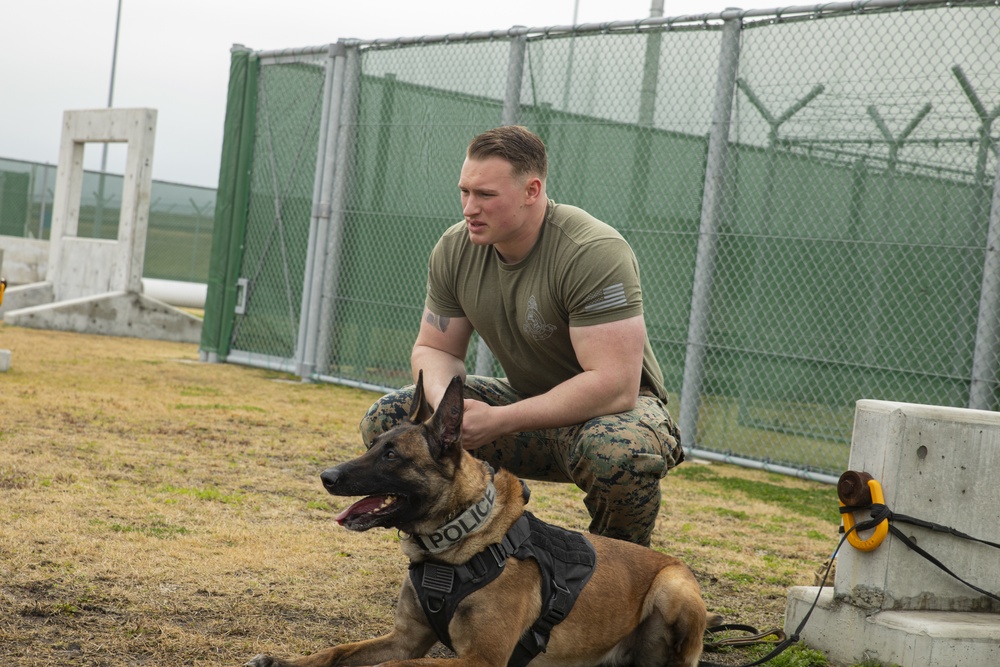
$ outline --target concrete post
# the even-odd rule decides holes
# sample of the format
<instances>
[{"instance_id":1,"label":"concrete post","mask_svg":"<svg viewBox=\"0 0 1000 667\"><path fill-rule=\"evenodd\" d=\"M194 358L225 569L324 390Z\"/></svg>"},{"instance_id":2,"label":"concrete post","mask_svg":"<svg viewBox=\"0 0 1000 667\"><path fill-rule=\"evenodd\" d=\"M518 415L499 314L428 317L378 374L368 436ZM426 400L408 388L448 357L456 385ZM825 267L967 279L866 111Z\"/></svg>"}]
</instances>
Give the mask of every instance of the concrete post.
<instances>
[{"instance_id":1,"label":"concrete post","mask_svg":"<svg viewBox=\"0 0 1000 667\"><path fill-rule=\"evenodd\" d=\"M790 590L785 622L786 632L794 632L818 595L819 602L800 635L803 642L826 653L836 664L852 664L866 660L909 667L939 667L943 665L995 665L1000 663L1000 603L966 586L917 554L890 533L873 551L861 551L846 543L839 551L834 590L798 586ZM868 400L858 401L849 469L870 474L882 485L886 505L892 512L949 527L985 541L1000 542L1000 488L991 477L1000 464L1000 414L994 412ZM895 521L894 526L965 581L993 594L999 593L1000 550L926 528ZM867 540L873 533L864 532L859 537ZM857 520L869 518L859 512Z\"/></svg>"}]
</instances>

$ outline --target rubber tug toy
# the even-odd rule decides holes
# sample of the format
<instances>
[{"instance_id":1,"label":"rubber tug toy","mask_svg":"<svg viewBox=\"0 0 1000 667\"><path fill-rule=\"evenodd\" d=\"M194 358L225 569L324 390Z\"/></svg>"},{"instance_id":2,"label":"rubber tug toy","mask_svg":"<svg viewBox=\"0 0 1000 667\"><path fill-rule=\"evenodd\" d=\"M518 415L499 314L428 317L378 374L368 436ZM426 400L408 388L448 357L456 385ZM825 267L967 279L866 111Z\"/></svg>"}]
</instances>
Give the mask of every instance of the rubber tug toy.
<instances>
[{"instance_id":1,"label":"rubber tug toy","mask_svg":"<svg viewBox=\"0 0 1000 667\"><path fill-rule=\"evenodd\" d=\"M837 488L843 523L843 529L849 544L860 551L871 552L881 545L889 531L888 515L874 526L874 533L867 539L862 540L857 531L853 512L859 509L869 510L874 506L885 507L884 494L880 483L867 473L848 470L842 474L838 481ZM863 525L860 529L866 529Z\"/></svg>"}]
</instances>

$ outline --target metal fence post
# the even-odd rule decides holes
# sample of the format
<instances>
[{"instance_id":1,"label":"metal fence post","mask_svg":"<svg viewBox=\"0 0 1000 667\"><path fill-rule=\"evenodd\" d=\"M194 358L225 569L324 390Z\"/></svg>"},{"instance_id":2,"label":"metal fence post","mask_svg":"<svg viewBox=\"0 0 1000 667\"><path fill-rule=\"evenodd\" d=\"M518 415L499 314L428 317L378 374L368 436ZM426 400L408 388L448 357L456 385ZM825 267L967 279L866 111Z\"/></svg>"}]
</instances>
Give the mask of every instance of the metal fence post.
<instances>
[{"instance_id":1,"label":"metal fence post","mask_svg":"<svg viewBox=\"0 0 1000 667\"><path fill-rule=\"evenodd\" d=\"M725 24L723 28L712 121L709 137L704 190L699 231L686 352L681 391L679 427L686 443L695 444L700 398L702 389L717 241L722 215L723 200L725 195L726 163L729 135L739 57L742 20L739 14L729 19L724 11Z\"/></svg>"},{"instance_id":2,"label":"metal fence post","mask_svg":"<svg viewBox=\"0 0 1000 667\"><path fill-rule=\"evenodd\" d=\"M331 125L336 147L334 167L329 200L329 226L322 269L322 288L315 360L316 372L323 373L328 371L334 322L343 247L344 223L349 173L348 167L353 150L356 123L360 93L360 78L361 74L360 49L357 45L351 46L344 44L343 55L338 58L342 63L343 80L341 98L333 113L335 120Z\"/></svg>"},{"instance_id":3,"label":"metal fence post","mask_svg":"<svg viewBox=\"0 0 1000 667\"><path fill-rule=\"evenodd\" d=\"M518 122L520 115L520 98L527 41L527 36L525 32L513 36L510 47L505 94L500 121L502 125L512 125ZM474 374L484 376L492 375L494 363L494 357L488 346L480 337L477 344Z\"/></svg>"},{"instance_id":4,"label":"metal fence post","mask_svg":"<svg viewBox=\"0 0 1000 667\"><path fill-rule=\"evenodd\" d=\"M997 380L998 355L1000 355L1000 160L998 160L995 176L987 235L985 241L985 255L972 367L968 408L990 410L993 403L993 395Z\"/></svg>"},{"instance_id":5,"label":"metal fence post","mask_svg":"<svg viewBox=\"0 0 1000 667\"><path fill-rule=\"evenodd\" d=\"M662 38L662 33L658 28L647 35L643 67L643 71L638 114L638 125L645 127L653 127L659 72L659 62ZM653 0L650 10L650 18L658 18L663 16L664 0Z\"/></svg>"},{"instance_id":6,"label":"metal fence post","mask_svg":"<svg viewBox=\"0 0 1000 667\"><path fill-rule=\"evenodd\" d=\"M304 275L299 328L296 349L296 374L303 379L309 379L315 368L316 339L319 327L320 298L322 286L322 259L325 249L330 217L329 195L332 188L337 141L336 122L340 105L342 78L343 45L330 44L325 64L324 95L322 105L319 137L317 145L316 170L314 180L312 211Z\"/></svg>"},{"instance_id":7,"label":"metal fence post","mask_svg":"<svg viewBox=\"0 0 1000 667\"><path fill-rule=\"evenodd\" d=\"M45 239L45 221L49 172L49 167L47 164L42 167L42 184L39 193L39 216L38 233L37 238L41 240Z\"/></svg>"},{"instance_id":8,"label":"metal fence post","mask_svg":"<svg viewBox=\"0 0 1000 667\"><path fill-rule=\"evenodd\" d=\"M527 32L515 33L521 27L517 26L512 31L512 37L509 54L505 96L502 109L501 124L506 125L516 124L520 116L520 99L527 42Z\"/></svg>"}]
</instances>

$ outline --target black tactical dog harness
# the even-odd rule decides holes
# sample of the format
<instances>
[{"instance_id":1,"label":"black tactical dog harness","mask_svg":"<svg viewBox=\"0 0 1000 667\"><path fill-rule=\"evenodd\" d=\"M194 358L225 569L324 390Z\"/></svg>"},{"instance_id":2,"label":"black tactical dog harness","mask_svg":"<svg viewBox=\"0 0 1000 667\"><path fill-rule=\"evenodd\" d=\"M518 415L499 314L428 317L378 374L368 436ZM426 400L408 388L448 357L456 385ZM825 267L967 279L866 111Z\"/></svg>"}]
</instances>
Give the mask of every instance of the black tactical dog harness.
<instances>
[{"instance_id":1,"label":"black tactical dog harness","mask_svg":"<svg viewBox=\"0 0 1000 667\"><path fill-rule=\"evenodd\" d=\"M464 564L454 565L426 561L410 564L410 578L429 623L442 643L454 650L447 628L459 604L466 596L488 584L501 574L509 556L522 560L532 558L538 563L542 576L541 595L543 602L540 616L521 638L508 663L508 667L524 667L539 653L545 650L551 630L568 615L581 591L592 575L596 562L596 554L589 540L581 534L546 524L526 511L511 528L500 543L491 545Z\"/></svg>"}]
</instances>

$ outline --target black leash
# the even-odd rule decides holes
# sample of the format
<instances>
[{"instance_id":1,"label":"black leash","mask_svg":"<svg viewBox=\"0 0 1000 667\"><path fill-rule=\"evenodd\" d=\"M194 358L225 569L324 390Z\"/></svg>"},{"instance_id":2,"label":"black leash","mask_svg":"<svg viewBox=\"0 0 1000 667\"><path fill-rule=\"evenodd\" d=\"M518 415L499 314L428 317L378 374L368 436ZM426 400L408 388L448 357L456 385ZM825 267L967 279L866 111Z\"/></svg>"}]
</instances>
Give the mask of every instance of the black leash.
<instances>
[{"instance_id":1,"label":"black leash","mask_svg":"<svg viewBox=\"0 0 1000 667\"><path fill-rule=\"evenodd\" d=\"M759 634L752 626L733 624L716 626L705 630L708 634L728 630L749 631L754 636L717 641L705 641L705 649L711 651L723 646L757 643L774 634L780 640L774 649L762 658L738 667L756 667L769 661L799 641L801 633L817 605L835 559L844 543L853 532L871 530L886 520L888 531L910 549L958 581L977 592L999 602L1000 596L976 586L958 576L938 559L919 546L895 526L894 522L909 524L999 549L1000 544L971 536L951 527L893 512L883 503L872 502L866 505L841 506L840 513L845 514L868 510L871 516L868 520L857 523L847 530L841 525L843 535L825 571L815 599L792 635L785 637L781 629ZM701 661L698 667L731 667L710 662Z\"/></svg>"},{"instance_id":2,"label":"black leash","mask_svg":"<svg viewBox=\"0 0 1000 667\"><path fill-rule=\"evenodd\" d=\"M885 517L872 512L872 518L866 521L860 522L845 531L827 566L815 598L809 609L792 634L784 638L765 656L753 662L742 665L738 667L756 667L769 661L799 641L801 633L816 607L820 598L823 589L826 585L829 574L838 553L852 532L871 529L878 525ZM732 667L711 662L701 661L698 667ZM711 647L714 643L708 642L704 646ZM707 632L714 632L716 628L709 628ZM851 511L846 508L842 508L842 512ZM856 510L869 508L854 508ZM753 627L749 629L756 631Z\"/></svg>"},{"instance_id":3,"label":"black leash","mask_svg":"<svg viewBox=\"0 0 1000 667\"><path fill-rule=\"evenodd\" d=\"M870 510L872 519L864 524L878 525L883 520L888 520L888 530L907 547L961 583L977 592L999 602L1000 596L976 586L958 576L938 559L919 546L902 531L894 525L894 521L919 526L937 532L946 533L965 540L971 541L995 548L1000 549L1000 544L974 537L950 527L901 514L895 514L886 505L874 503L868 506L840 507L841 513ZM859 528L865 530L865 525Z\"/></svg>"},{"instance_id":4,"label":"black leash","mask_svg":"<svg viewBox=\"0 0 1000 667\"><path fill-rule=\"evenodd\" d=\"M783 652L791 645L798 642L802 631L818 603L819 599L828 577L836 556L847 537L852 531L869 527L869 522L864 522L855 526L844 534L825 571L815 599L792 635L786 637L782 630L775 630L768 633L757 633L756 629L751 626L741 626L734 624L732 629L745 629L753 632L757 636L762 638L772 635L779 636L781 639L769 653L756 661L738 666L742 667L754 667L764 664ZM711 662L700 661L698 667L732 667ZM706 632L713 633L721 629L730 629L725 625L707 628ZM705 648L711 651L718 642L705 642ZM750 640L755 639L752 637L742 639Z\"/></svg>"},{"instance_id":5,"label":"black leash","mask_svg":"<svg viewBox=\"0 0 1000 667\"><path fill-rule=\"evenodd\" d=\"M782 629L777 628L764 632L760 632L753 626L735 623L717 625L707 628L706 632L712 634L735 631L749 633L749 635L725 638L704 643L704 650L714 651L727 646L746 646L761 643L778 643L786 638ZM767 638L774 637L773 641Z\"/></svg>"}]
</instances>

